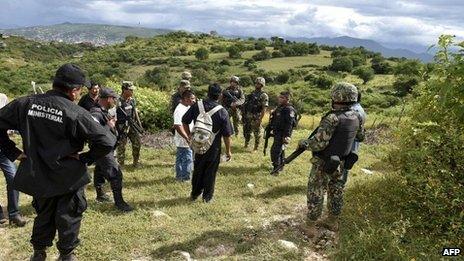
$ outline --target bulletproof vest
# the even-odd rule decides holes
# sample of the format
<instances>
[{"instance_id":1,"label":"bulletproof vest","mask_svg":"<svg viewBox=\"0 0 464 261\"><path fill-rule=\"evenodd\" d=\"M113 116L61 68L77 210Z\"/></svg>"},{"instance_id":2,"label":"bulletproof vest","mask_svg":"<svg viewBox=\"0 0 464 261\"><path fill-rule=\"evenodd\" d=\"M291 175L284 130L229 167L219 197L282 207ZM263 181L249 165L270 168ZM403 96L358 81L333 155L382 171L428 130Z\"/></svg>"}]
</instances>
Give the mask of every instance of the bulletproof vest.
<instances>
[{"instance_id":1,"label":"bulletproof vest","mask_svg":"<svg viewBox=\"0 0 464 261\"><path fill-rule=\"evenodd\" d=\"M241 95L241 91L239 88L235 89L234 89L229 88L225 90L226 94L227 95L223 95L224 105L226 108L230 108L232 103L235 101L240 99Z\"/></svg>"},{"instance_id":2,"label":"bulletproof vest","mask_svg":"<svg viewBox=\"0 0 464 261\"><path fill-rule=\"evenodd\" d=\"M261 96L263 92L261 91L253 91L252 93L248 95L247 99L246 108L247 113L258 114L259 114L263 111L263 107L261 101Z\"/></svg>"},{"instance_id":3,"label":"bulletproof vest","mask_svg":"<svg viewBox=\"0 0 464 261\"><path fill-rule=\"evenodd\" d=\"M357 115L350 110L344 111L334 111L338 119L338 123L332 136L327 147L323 151L315 153L315 155L323 159L327 159L334 155L338 156L342 161L350 152L351 148L356 136L359 126L359 120Z\"/></svg>"}]
</instances>

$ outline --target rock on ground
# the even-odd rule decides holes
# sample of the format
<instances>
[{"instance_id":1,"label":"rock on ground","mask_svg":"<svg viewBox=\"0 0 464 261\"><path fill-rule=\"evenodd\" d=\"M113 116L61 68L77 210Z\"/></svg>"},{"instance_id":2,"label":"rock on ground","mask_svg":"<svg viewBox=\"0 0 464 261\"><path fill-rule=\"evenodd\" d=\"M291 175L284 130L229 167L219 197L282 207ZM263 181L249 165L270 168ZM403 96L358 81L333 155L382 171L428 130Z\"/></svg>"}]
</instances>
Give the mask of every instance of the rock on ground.
<instances>
[{"instance_id":1,"label":"rock on ground","mask_svg":"<svg viewBox=\"0 0 464 261\"><path fill-rule=\"evenodd\" d=\"M292 242L284 240L278 240L278 244L285 249L292 251L294 251L298 250L298 248L296 244Z\"/></svg>"}]
</instances>

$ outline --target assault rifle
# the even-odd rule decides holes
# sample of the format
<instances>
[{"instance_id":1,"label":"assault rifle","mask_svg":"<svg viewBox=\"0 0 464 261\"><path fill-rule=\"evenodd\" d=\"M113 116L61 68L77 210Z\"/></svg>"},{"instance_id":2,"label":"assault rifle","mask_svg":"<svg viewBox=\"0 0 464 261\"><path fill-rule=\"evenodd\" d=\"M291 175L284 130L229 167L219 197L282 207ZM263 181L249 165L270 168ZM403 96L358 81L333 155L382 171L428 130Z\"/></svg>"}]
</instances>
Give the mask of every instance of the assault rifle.
<instances>
[{"instance_id":1,"label":"assault rifle","mask_svg":"<svg viewBox=\"0 0 464 261\"><path fill-rule=\"evenodd\" d=\"M133 128L139 135L142 135L144 132L144 130L142 126L131 117L127 115L127 113L120 107L118 107L118 109L125 117L125 118L129 124L129 126ZM124 133L120 133L121 136Z\"/></svg>"},{"instance_id":2,"label":"assault rifle","mask_svg":"<svg viewBox=\"0 0 464 261\"><path fill-rule=\"evenodd\" d=\"M263 152L264 156L266 156L267 149L268 145L268 142L269 138L273 136L273 132L272 134L273 128L273 122L274 114L272 113L271 112L268 125L265 127L264 136L264 140L265 140Z\"/></svg>"},{"instance_id":3,"label":"assault rifle","mask_svg":"<svg viewBox=\"0 0 464 261\"><path fill-rule=\"evenodd\" d=\"M299 147L291 154L291 155L284 159L282 163L274 169L271 173L271 175L276 175L285 165L290 163L291 162L304 152L307 149ZM317 132L319 128L318 126L309 136L308 139L312 138Z\"/></svg>"}]
</instances>

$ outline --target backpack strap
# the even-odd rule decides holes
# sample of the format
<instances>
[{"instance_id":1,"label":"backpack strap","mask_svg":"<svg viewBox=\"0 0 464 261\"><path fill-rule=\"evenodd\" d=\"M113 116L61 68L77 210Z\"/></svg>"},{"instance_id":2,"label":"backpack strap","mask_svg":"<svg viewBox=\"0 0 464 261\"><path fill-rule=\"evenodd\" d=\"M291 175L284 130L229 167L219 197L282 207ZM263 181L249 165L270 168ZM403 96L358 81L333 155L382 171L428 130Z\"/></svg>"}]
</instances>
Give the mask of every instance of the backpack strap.
<instances>
[{"instance_id":1,"label":"backpack strap","mask_svg":"<svg viewBox=\"0 0 464 261\"><path fill-rule=\"evenodd\" d=\"M206 113L210 116L210 117L218 111L222 109L224 107L220 105L218 105Z\"/></svg>"},{"instance_id":2,"label":"backpack strap","mask_svg":"<svg viewBox=\"0 0 464 261\"><path fill-rule=\"evenodd\" d=\"M203 101L200 99L198 102L199 113L202 114L206 113L205 112L204 105L203 106Z\"/></svg>"}]
</instances>

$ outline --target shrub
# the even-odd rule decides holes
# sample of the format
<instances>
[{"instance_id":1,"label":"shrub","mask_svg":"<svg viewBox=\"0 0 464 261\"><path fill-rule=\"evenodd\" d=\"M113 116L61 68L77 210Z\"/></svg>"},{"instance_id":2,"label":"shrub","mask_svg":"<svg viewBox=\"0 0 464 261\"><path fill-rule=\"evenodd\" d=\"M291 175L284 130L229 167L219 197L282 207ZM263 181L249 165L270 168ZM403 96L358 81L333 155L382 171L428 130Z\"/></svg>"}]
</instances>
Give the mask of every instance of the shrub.
<instances>
[{"instance_id":1,"label":"shrub","mask_svg":"<svg viewBox=\"0 0 464 261\"><path fill-rule=\"evenodd\" d=\"M252 56L253 60L257 61L261 61L266 60L271 58L271 55L269 51L268 50L264 50Z\"/></svg>"},{"instance_id":2,"label":"shrub","mask_svg":"<svg viewBox=\"0 0 464 261\"><path fill-rule=\"evenodd\" d=\"M330 65L330 70L334 71L351 72L353 68L353 63L351 59L347 57L336 57L337 58L334 58L331 67Z\"/></svg>"},{"instance_id":3,"label":"shrub","mask_svg":"<svg viewBox=\"0 0 464 261\"><path fill-rule=\"evenodd\" d=\"M363 84L367 84L366 83L374 78L374 70L370 67L357 67L353 72L354 75L356 75L363 80Z\"/></svg>"},{"instance_id":4,"label":"shrub","mask_svg":"<svg viewBox=\"0 0 464 261\"><path fill-rule=\"evenodd\" d=\"M155 67L155 68L151 70L147 70L144 75L144 79L149 83L154 83L158 86L160 90L168 90L171 84L170 80L169 71L169 67L165 66L161 66L159 67Z\"/></svg>"},{"instance_id":5,"label":"shrub","mask_svg":"<svg viewBox=\"0 0 464 261\"><path fill-rule=\"evenodd\" d=\"M282 52L278 50L277 51L273 51L272 53L272 57L275 58L280 58L285 56L286 55Z\"/></svg>"},{"instance_id":6,"label":"shrub","mask_svg":"<svg viewBox=\"0 0 464 261\"><path fill-rule=\"evenodd\" d=\"M413 88L419 84L419 79L418 77L410 76L404 76L402 75L397 78L393 84L394 89L396 90L399 96L404 96L412 92Z\"/></svg>"},{"instance_id":7,"label":"shrub","mask_svg":"<svg viewBox=\"0 0 464 261\"><path fill-rule=\"evenodd\" d=\"M288 72L282 72L276 76L275 81L278 84L284 84L288 82L290 78L290 73Z\"/></svg>"},{"instance_id":8,"label":"shrub","mask_svg":"<svg viewBox=\"0 0 464 261\"><path fill-rule=\"evenodd\" d=\"M208 59L209 55L209 51L206 48L202 47L198 49L195 53L195 57L199 60L204 60Z\"/></svg>"},{"instance_id":9,"label":"shrub","mask_svg":"<svg viewBox=\"0 0 464 261\"><path fill-rule=\"evenodd\" d=\"M147 88L138 88L136 92L136 96L138 107L138 109L142 124L145 129L152 131L163 129L169 129L172 125L172 118L171 114L169 110L169 104L170 98L166 92L155 91Z\"/></svg>"},{"instance_id":10,"label":"shrub","mask_svg":"<svg viewBox=\"0 0 464 261\"><path fill-rule=\"evenodd\" d=\"M227 50L229 54L229 58L234 58L232 59L240 58L241 56L241 52L240 48L235 45L232 45L228 47Z\"/></svg>"}]
</instances>

